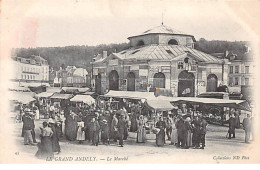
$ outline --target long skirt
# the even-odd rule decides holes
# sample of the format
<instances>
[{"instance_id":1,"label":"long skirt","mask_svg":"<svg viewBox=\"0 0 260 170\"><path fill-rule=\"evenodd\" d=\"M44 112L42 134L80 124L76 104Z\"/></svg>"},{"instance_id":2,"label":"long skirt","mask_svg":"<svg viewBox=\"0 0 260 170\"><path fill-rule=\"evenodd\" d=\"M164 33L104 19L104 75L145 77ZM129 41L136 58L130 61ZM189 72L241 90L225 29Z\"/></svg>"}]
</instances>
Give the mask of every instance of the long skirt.
<instances>
[{"instance_id":1,"label":"long skirt","mask_svg":"<svg viewBox=\"0 0 260 170\"><path fill-rule=\"evenodd\" d=\"M65 129L65 134L67 139L71 141L72 141L76 140L77 134L77 129L78 125L77 127L77 122L74 120L69 116L67 120L66 118Z\"/></svg>"},{"instance_id":2,"label":"long skirt","mask_svg":"<svg viewBox=\"0 0 260 170\"><path fill-rule=\"evenodd\" d=\"M77 132L77 136L76 140L80 141L84 141L85 139L85 133L82 129L82 127L79 127Z\"/></svg>"},{"instance_id":3,"label":"long skirt","mask_svg":"<svg viewBox=\"0 0 260 170\"><path fill-rule=\"evenodd\" d=\"M99 131L90 131L89 135L90 133L90 138L92 142L92 144L98 144L99 140Z\"/></svg>"},{"instance_id":4,"label":"long skirt","mask_svg":"<svg viewBox=\"0 0 260 170\"><path fill-rule=\"evenodd\" d=\"M42 137L41 139L41 143L38 144L38 150L35 155L38 158L46 159L47 157L51 157L55 156L53 154L52 144L52 140L51 137L49 137L45 136L47 137Z\"/></svg>"},{"instance_id":5,"label":"long skirt","mask_svg":"<svg viewBox=\"0 0 260 170\"><path fill-rule=\"evenodd\" d=\"M137 123L136 119L132 119L131 122L130 131L133 132L137 131Z\"/></svg>"},{"instance_id":6,"label":"long skirt","mask_svg":"<svg viewBox=\"0 0 260 170\"><path fill-rule=\"evenodd\" d=\"M59 140L57 136L58 135L53 135L52 138L52 146L53 152L60 152L61 150L60 149Z\"/></svg>"},{"instance_id":7,"label":"long skirt","mask_svg":"<svg viewBox=\"0 0 260 170\"><path fill-rule=\"evenodd\" d=\"M144 143L146 139L146 132L144 127L140 127L137 132L137 143Z\"/></svg>"},{"instance_id":8,"label":"long skirt","mask_svg":"<svg viewBox=\"0 0 260 170\"><path fill-rule=\"evenodd\" d=\"M192 134L190 130L188 130L187 137L186 143L187 141L186 145L187 147L191 147L192 145Z\"/></svg>"},{"instance_id":9,"label":"long skirt","mask_svg":"<svg viewBox=\"0 0 260 170\"><path fill-rule=\"evenodd\" d=\"M160 129L160 131L156 136L156 142L157 146L163 146L165 143L165 133L164 129Z\"/></svg>"},{"instance_id":10,"label":"long skirt","mask_svg":"<svg viewBox=\"0 0 260 170\"><path fill-rule=\"evenodd\" d=\"M112 139L116 141L117 139L118 141L118 131L111 131L110 135L110 139Z\"/></svg>"},{"instance_id":11,"label":"long skirt","mask_svg":"<svg viewBox=\"0 0 260 170\"><path fill-rule=\"evenodd\" d=\"M178 136L177 129L173 129L171 135L171 143L173 144L177 144L178 142Z\"/></svg>"}]
</instances>

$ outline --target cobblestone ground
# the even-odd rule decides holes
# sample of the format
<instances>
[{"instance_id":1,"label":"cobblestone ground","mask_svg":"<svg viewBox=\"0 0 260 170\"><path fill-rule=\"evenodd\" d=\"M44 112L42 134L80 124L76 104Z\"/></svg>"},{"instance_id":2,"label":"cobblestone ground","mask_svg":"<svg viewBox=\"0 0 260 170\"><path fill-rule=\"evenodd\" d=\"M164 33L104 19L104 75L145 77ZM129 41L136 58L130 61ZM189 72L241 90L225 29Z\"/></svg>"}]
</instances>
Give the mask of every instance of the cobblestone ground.
<instances>
[{"instance_id":1,"label":"cobblestone ground","mask_svg":"<svg viewBox=\"0 0 260 170\"><path fill-rule=\"evenodd\" d=\"M146 143L136 143L136 133L130 133L128 138L123 147L118 147L117 143L112 143L108 146L100 144L99 146L93 146L89 141L85 141L84 144L79 144L75 141L69 141L63 138L60 140L61 153L55 156L56 158L55 163L61 163L69 160L64 158L73 157L73 163L80 163L75 161L79 157L84 157L80 162L84 161L84 163L110 163L108 162L117 163L126 163L134 161L136 163L155 163L157 162L174 163L181 160L185 162L199 163L207 161L213 163L225 163L225 160L220 160L216 157L230 157L234 160L233 156L240 156L240 160L245 155L241 154L241 151L252 149L252 144L248 144L244 143L244 131L241 129L236 130L236 138L226 139L227 129L229 128L215 125L209 125L206 136L206 146L204 150L200 149L181 149L174 146L170 145L170 141L166 141L166 145L162 147L157 147L155 143L155 134L148 134ZM33 146L23 145L23 139L21 136L22 123L14 123L15 130L13 134L15 138L19 151L19 156L25 155L31 157L32 161L39 162L51 162L49 161L37 159L34 155L37 150L37 146ZM44 120L35 121L36 127L36 138L39 142L39 128ZM121 158L120 160L116 160L116 158ZM111 159L111 161L107 161Z\"/></svg>"}]
</instances>

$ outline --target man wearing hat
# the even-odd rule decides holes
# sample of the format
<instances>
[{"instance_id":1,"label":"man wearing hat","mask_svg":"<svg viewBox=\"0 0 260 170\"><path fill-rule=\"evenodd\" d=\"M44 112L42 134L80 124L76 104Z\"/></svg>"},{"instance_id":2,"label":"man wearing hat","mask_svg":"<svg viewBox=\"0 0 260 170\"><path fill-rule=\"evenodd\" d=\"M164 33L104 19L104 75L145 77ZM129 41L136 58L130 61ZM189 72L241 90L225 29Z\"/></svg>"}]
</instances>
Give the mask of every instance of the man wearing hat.
<instances>
[{"instance_id":1,"label":"man wearing hat","mask_svg":"<svg viewBox=\"0 0 260 170\"><path fill-rule=\"evenodd\" d=\"M116 112L115 114L114 112L111 124L111 136L113 140L114 138L114 142L117 142L118 136L118 130L117 126L118 124L118 120L116 116Z\"/></svg>"},{"instance_id":2,"label":"man wearing hat","mask_svg":"<svg viewBox=\"0 0 260 170\"><path fill-rule=\"evenodd\" d=\"M123 141L126 129L127 125L124 115L123 113L121 116L120 114L120 117L118 121L118 126L117 124L119 139L119 143L120 147L123 147Z\"/></svg>"},{"instance_id":3,"label":"man wearing hat","mask_svg":"<svg viewBox=\"0 0 260 170\"><path fill-rule=\"evenodd\" d=\"M200 145L200 122L199 118L197 114L194 114L194 119L191 123L193 127L193 137L194 149L198 149Z\"/></svg>"},{"instance_id":4,"label":"man wearing hat","mask_svg":"<svg viewBox=\"0 0 260 170\"><path fill-rule=\"evenodd\" d=\"M207 123L204 116L203 118L202 116L201 123L200 136L201 142L202 144L201 149L204 149L205 145L205 137L207 129L206 129L208 124Z\"/></svg>"},{"instance_id":5,"label":"man wearing hat","mask_svg":"<svg viewBox=\"0 0 260 170\"><path fill-rule=\"evenodd\" d=\"M90 138L92 142L92 145L98 146L99 138L100 125L99 125L98 121L97 121L95 116L92 116L92 119L89 125L89 130Z\"/></svg>"},{"instance_id":6,"label":"man wearing hat","mask_svg":"<svg viewBox=\"0 0 260 170\"><path fill-rule=\"evenodd\" d=\"M103 143L104 144L109 144L109 128L107 120L103 119L102 121L101 128L101 140Z\"/></svg>"},{"instance_id":7,"label":"man wearing hat","mask_svg":"<svg viewBox=\"0 0 260 170\"><path fill-rule=\"evenodd\" d=\"M24 138L24 145L28 145L29 144L33 145L32 130L34 128L32 122L33 121L31 116L30 115L30 111L29 109L25 109L25 113L22 117L23 124Z\"/></svg>"}]
</instances>

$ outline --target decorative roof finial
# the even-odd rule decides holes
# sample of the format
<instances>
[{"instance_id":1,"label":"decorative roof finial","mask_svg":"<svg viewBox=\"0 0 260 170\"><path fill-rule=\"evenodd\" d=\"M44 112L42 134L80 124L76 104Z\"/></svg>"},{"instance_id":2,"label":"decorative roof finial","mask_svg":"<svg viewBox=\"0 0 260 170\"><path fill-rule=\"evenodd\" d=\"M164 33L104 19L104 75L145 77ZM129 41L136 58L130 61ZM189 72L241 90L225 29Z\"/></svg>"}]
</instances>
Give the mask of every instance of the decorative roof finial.
<instances>
[{"instance_id":1,"label":"decorative roof finial","mask_svg":"<svg viewBox=\"0 0 260 170\"><path fill-rule=\"evenodd\" d=\"M163 26L163 12L162 15L162 23L161 23Z\"/></svg>"}]
</instances>

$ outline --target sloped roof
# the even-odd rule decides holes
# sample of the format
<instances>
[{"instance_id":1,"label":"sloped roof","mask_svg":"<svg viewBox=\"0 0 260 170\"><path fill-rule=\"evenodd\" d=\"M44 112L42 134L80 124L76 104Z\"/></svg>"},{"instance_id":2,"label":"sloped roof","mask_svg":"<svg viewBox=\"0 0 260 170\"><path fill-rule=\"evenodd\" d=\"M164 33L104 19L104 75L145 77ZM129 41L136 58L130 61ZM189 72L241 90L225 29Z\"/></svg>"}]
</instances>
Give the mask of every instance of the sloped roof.
<instances>
[{"instance_id":1,"label":"sloped roof","mask_svg":"<svg viewBox=\"0 0 260 170\"><path fill-rule=\"evenodd\" d=\"M187 54L193 55L197 60L201 62L216 63L222 63L222 60L217 58L213 56L189 47L178 45L173 45L151 44L153 45L149 45L136 48L132 48L122 51L118 53L113 53L113 55L114 55L121 59L128 59L149 60L170 60L174 59L179 56Z\"/></svg>"},{"instance_id":2,"label":"sloped roof","mask_svg":"<svg viewBox=\"0 0 260 170\"><path fill-rule=\"evenodd\" d=\"M63 94L55 93L55 94L50 97L50 98L55 99L69 99L73 97L73 95L71 94Z\"/></svg>"},{"instance_id":3,"label":"sloped roof","mask_svg":"<svg viewBox=\"0 0 260 170\"><path fill-rule=\"evenodd\" d=\"M51 97L54 93L47 92L43 92L36 95L38 98L46 98Z\"/></svg>"},{"instance_id":4,"label":"sloped roof","mask_svg":"<svg viewBox=\"0 0 260 170\"><path fill-rule=\"evenodd\" d=\"M143 35L152 34L168 34L183 35L193 36L177 30L165 25L161 25L156 27L155 27L151 29L144 31L143 33L128 37L128 39L132 37Z\"/></svg>"},{"instance_id":5,"label":"sloped roof","mask_svg":"<svg viewBox=\"0 0 260 170\"><path fill-rule=\"evenodd\" d=\"M10 101L16 101L23 104L27 104L36 100L34 97L35 95L35 93L31 92L17 92L11 91L13 92L10 92L8 97Z\"/></svg>"}]
</instances>

